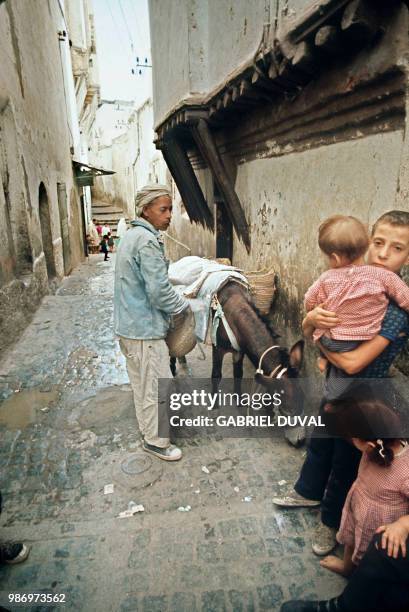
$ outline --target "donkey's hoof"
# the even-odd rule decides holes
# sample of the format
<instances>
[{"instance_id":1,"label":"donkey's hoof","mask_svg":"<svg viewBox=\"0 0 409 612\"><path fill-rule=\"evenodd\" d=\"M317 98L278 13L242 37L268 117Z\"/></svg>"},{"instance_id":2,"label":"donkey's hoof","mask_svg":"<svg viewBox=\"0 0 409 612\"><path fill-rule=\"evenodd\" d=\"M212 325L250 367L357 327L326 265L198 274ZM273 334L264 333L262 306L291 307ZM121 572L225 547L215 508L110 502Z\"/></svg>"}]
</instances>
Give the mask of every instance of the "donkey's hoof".
<instances>
[{"instance_id":1,"label":"donkey's hoof","mask_svg":"<svg viewBox=\"0 0 409 612\"><path fill-rule=\"evenodd\" d=\"M301 426L291 427L286 428L285 433L285 438L288 442L288 443L297 448L303 445L306 439L305 428Z\"/></svg>"}]
</instances>

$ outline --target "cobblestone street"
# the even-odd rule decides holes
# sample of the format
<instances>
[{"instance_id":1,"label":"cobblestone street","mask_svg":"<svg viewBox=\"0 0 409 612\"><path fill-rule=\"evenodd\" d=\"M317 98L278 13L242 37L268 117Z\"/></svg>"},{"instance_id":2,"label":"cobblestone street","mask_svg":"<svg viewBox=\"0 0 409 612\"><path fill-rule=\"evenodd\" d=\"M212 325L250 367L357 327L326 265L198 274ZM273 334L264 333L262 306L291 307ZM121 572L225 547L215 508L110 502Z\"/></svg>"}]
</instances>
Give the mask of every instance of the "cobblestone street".
<instances>
[{"instance_id":1,"label":"cobblestone street","mask_svg":"<svg viewBox=\"0 0 409 612\"><path fill-rule=\"evenodd\" d=\"M105 264L95 255L64 280L56 295L46 297L22 337L0 363L0 458L3 511L1 517L1 538L28 541L32 547L29 558L23 565L0 567L0 604L9 609L109 611L225 611L278 610L282 602L293 597L330 597L340 593L344 580L322 569L311 551L310 537L317 520L317 512L309 510L276 511L271 498L296 476L304 454L278 439L222 439L218 436L182 441L184 457L180 463L168 464L141 453L126 370L112 327L113 259ZM8 602L8 593L34 593L66 593L66 604L13 605ZM209 376L211 366L210 352L204 362L196 348L189 360L194 376ZM117 518L132 500L146 509L130 518ZM106 484L114 484L113 494L103 494ZM189 513L177 509L190 505Z\"/></svg>"}]
</instances>

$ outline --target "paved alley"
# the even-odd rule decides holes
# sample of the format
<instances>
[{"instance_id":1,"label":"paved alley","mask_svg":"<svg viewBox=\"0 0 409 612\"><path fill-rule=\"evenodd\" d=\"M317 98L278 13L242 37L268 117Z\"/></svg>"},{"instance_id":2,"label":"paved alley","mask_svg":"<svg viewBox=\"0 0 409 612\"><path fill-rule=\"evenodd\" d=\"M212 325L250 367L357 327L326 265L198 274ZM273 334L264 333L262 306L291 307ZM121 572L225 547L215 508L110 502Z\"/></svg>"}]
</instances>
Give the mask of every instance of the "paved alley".
<instances>
[{"instance_id":1,"label":"paved alley","mask_svg":"<svg viewBox=\"0 0 409 612\"><path fill-rule=\"evenodd\" d=\"M28 541L32 547L29 559L23 565L0 567L0 605L12 610L56 610L169 612L278 610L282 602L292 597L334 596L340 592L344 580L323 570L310 548L310 534L317 521L317 512L308 510L276 511L270 499L295 477L304 453L277 439L223 439L218 435L181 441L185 457L179 463L168 464L142 453L125 366L112 329L113 258L104 264L99 254L79 266L72 275L64 280L56 295L45 297L28 328L0 364L0 489L3 495L0 538ZM65 594L66 604L11 604L8 593ZM197 348L188 360L195 376L209 376L211 365L209 350L205 362ZM132 500L146 509L130 518L118 518ZM113 484L113 493L104 494L104 486ZM188 513L177 510L190 505Z\"/></svg>"}]
</instances>

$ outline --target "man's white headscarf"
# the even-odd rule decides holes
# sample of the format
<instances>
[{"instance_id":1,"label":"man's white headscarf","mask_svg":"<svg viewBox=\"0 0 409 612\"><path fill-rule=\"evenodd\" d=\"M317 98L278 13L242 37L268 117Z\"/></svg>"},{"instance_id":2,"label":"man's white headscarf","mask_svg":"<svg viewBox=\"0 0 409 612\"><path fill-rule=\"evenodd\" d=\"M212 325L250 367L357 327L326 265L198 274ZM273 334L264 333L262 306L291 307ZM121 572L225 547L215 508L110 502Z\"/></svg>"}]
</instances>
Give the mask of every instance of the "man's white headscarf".
<instances>
[{"instance_id":1,"label":"man's white headscarf","mask_svg":"<svg viewBox=\"0 0 409 612\"><path fill-rule=\"evenodd\" d=\"M137 216L141 216L144 208L157 198L163 196L167 196L171 198L171 192L169 188L165 185L157 184L150 184L141 188L137 193L135 200L135 207Z\"/></svg>"}]
</instances>

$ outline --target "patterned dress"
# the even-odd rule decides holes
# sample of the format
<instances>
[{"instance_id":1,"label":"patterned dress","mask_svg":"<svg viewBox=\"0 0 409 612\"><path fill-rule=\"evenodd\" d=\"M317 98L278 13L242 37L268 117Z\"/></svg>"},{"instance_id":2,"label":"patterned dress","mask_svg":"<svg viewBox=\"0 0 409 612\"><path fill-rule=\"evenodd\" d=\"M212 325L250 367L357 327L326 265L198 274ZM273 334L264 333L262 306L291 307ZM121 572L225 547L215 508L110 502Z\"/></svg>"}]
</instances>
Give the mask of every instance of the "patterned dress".
<instances>
[{"instance_id":1,"label":"patterned dress","mask_svg":"<svg viewBox=\"0 0 409 612\"><path fill-rule=\"evenodd\" d=\"M388 467L380 466L369 460L367 453L363 453L357 477L349 492L344 505L340 528L337 534L338 542L353 548L352 560L356 565L361 560L377 528L381 526L395 521L402 516L409 514L409 445L396 454L392 464Z\"/></svg>"}]
</instances>

